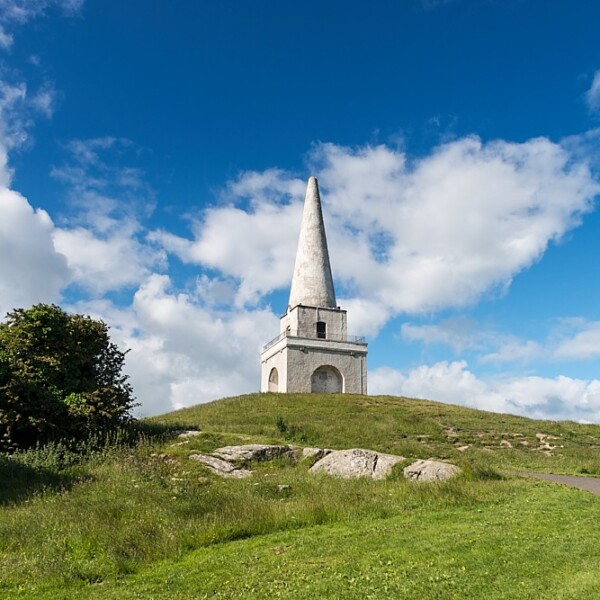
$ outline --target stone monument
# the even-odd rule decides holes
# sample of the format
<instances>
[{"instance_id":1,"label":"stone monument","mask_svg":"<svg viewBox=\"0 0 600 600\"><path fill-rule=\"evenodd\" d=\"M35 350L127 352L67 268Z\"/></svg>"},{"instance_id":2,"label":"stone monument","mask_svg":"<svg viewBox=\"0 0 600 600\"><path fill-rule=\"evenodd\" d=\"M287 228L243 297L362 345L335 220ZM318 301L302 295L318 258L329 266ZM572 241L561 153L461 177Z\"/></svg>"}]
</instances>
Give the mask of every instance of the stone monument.
<instances>
[{"instance_id":1,"label":"stone monument","mask_svg":"<svg viewBox=\"0 0 600 600\"><path fill-rule=\"evenodd\" d=\"M350 338L347 333L347 312L337 306L330 264L317 179L310 176L307 187L300 234L288 306L285 314L280 318L280 334L264 346L261 353L261 391L284 392L355 393L367 394L367 345L363 338Z\"/></svg>"}]
</instances>

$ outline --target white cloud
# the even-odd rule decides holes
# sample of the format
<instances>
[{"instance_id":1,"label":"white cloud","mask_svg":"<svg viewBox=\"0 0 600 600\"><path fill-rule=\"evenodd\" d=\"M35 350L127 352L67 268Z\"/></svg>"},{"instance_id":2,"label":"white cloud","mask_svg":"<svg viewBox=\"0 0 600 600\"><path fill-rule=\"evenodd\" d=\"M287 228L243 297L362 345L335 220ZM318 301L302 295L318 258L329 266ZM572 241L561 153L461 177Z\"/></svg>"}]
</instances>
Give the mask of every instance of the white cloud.
<instances>
[{"instance_id":1,"label":"white cloud","mask_svg":"<svg viewBox=\"0 0 600 600\"><path fill-rule=\"evenodd\" d=\"M596 111L600 110L600 70L597 70L594 74L591 87L586 93L585 95L588 106L591 111Z\"/></svg>"},{"instance_id":2,"label":"white cloud","mask_svg":"<svg viewBox=\"0 0 600 600\"><path fill-rule=\"evenodd\" d=\"M51 118L54 112L56 96L56 91L54 87L51 83L46 83L31 97L30 104L33 110L34 110L47 118Z\"/></svg>"},{"instance_id":3,"label":"white cloud","mask_svg":"<svg viewBox=\"0 0 600 600\"><path fill-rule=\"evenodd\" d=\"M460 317L445 320L435 324L419 325L404 323L401 328L402 338L407 341L421 343L425 345L442 345L451 348L457 353L468 351L478 352L477 361L482 364L497 363L518 363L531 362L535 360L566 361L572 360L577 361L594 359L600 357L600 321L589 321L579 318L564 318L555 323L541 341L522 339L507 333L483 327L475 321Z\"/></svg>"},{"instance_id":4,"label":"white cloud","mask_svg":"<svg viewBox=\"0 0 600 600\"><path fill-rule=\"evenodd\" d=\"M415 342L420 342L427 345L436 344L446 345L458 352L474 346L479 346L485 338L489 337L489 334L482 332L475 321L462 317L456 317L448 319L436 324L426 325L416 325L409 323L402 324L401 329L402 338L408 341Z\"/></svg>"},{"instance_id":5,"label":"white cloud","mask_svg":"<svg viewBox=\"0 0 600 600\"><path fill-rule=\"evenodd\" d=\"M9 189L5 188L0 190L0 276L0 318L3 318L8 310L18 307L27 307L38 302L55 302L61 298L61 290L67 283L70 275L65 258L55 248L52 237L54 225L47 213L39 209L35 211L24 197Z\"/></svg>"},{"instance_id":6,"label":"white cloud","mask_svg":"<svg viewBox=\"0 0 600 600\"><path fill-rule=\"evenodd\" d=\"M263 295L275 289L289 285L292 273L294 256L299 232L305 183L296 179L285 179L280 171L270 170L262 174L248 173L229 185L224 197L249 200L249 208L245 209L229 204L207 209L202 220L193 222L194 240L188 240L164 231L156 231L148 237L153 241L158 242L185 262L202 265L220 271L226 276L235 278L240 284L235 298L238 306L255 302Z\"/></svg>"},{"instance_id":7,"label":"white cloud","mask_svg":"<svg viewBox=\"0 0 600 600\"><path fill-rule=\"evenodd\" d=\"M28 141L28 131L33 123L33 117L40 115L50 117L53 111L55 95L54 87L48 81L37 90L29 92L25 83L21 81L11 82L4 80L0 80L0 144L4 153L22 145ZM4 166L4 175L10 175L10 171ZM11 177L5 178L4 182L7 186Z\"/></svg>"},{"instance_id":8,"label":"white cloud","mask_svg":"<svg viewBox=\"0 0 600 600\"><path fill-rule=\"evenodd\" d=\"M600 421L600 380L583 380L562 376L554 378L530 377L517 377L497 379L480 378L470 371L465 361L440 362L430 366L423 365L404 373L388 367L379 368L369 374L369 385L371 394L389 394L430 399L485 410L522 415L534 418L596 422Z\"/></svg>"},{"instance_id":9,"label":"white cloud","mask_svg":"<svg viewBox=\"0 0 600 600\"><path fill-rule=\"evenodd\" d=\"M144 174L140 169L122 164L114 165L116 155L120 161L126 159L125 153L136 149L130 140L111 137L104 137L87 140L74 140L65 145L69 157L65 164L52 170L52 175L67 185L67 195L75 212L71 213L63 226L55 229L54 240L59 251L64 254L73 273L73 283L94 294L101 294L137 285L154 270L163 271L167 265L164 251L146 242L141 219L153 206L153 193L144 179Z\"/></svg>"},{"instance_id":10,"label":"white cloud","mask_svg":"<svg viewBox=\"0 0 600 600\"><path fill-rule=\"evenodd\" d=\"M7 49L11 47L14 40L13 35L9 30L17 25L22 25L27 22L42 15L50 8L54 6L59 8L66 16L71 16L77 13L82 7L84 0L0 0L0 47Z\"/></svg>"},{"instance_id":11,"label":"white cloud","mask_svg":"<svg viewBox=\"0 0 600 600\"><path fill-rule=\"evenodd\" d=\"M478 353L478 363L528 362L548 354L541 344L532 340L523 340L495 329L483 326L476 321L465 317L453 317L434 324L420 325L405 323L401 326L401 335L404 340L411 342L417 342L427 345L438 345L450 347L455 353L461 353L467 351Z\"/></svg>"},{"instance_id":12,"label":"white cloud","mask_svg":"<svg viewBox=\"0 0 600 600\"><path fill-rule=\"evenodd\" d=\"M479 357L479 362L484 363L500 363L529 362L546 356L547 352L541 344L533 340L529 340L507 339L509 340L498 340L497 348L493 351Z\"/></svg>"},{"instance_id":13,"label":"white cloud","mask_svg":"<svg viewBox=\"0 0 600 600\"><path fill-rule=\"evenodd\" d=\"M387 148L368 148L357 151L326 145L321 148L321 180L328 191L326 204L334 216L337 235L344 237L346 242L333 250L333 262L343 278L352 281L362 296L375 296L394 312L421 312L471 303L497 286L507 286L515 275L541 257L549 242L559 240L567 230L579 223L581 213L591 209L591 200L600 189L584 164L570 164L570 157L560 146L545 139L534 139L520 145L501 141L485 144L476 138L465 138L442 146L410 168L404 168L405 158Z\"/></svg>"},{"instance_id":14,"label":"white cloud","mask_svg":"<svg viewBox=\"0 0 600 600\"><path fill-rule=\"evenodd\" d=\"M54 231L53 239L56 249L65 256L72 273L72 281L92 293L101 295L107 292L138 284L150 273L152 268L164 267L164 258L162 253L154 251L136 239L140 225L133 221L115 221L112 227L106 232L99 233L90 227L58 228Z\"/></svg>"},{"instance_id":15,"label":"white cloud","mask_svg":"<svg viewBox=\"0 0 600 600\"><path fill-rule=\"evenodd\" d=\"M132 305L126 309L118 308L108 302L80 303L74 309L89 313L111 324L111 336L123 348L128 348L125 371L130 374L135 393L142 401L141 414L155 414L231 395L257 390L260 386L258 360L260 346L265 340L265 333L277 331L277 317L267 310L222 312L205 305L201 299L172 290L169 278L164 275L152 275L145 280L136 293Z\"/></svg>"},{"instance_id":16,"label":"white cloud","mask_svg":"<svg viewBox=\"0 0 600 600\"><path fill-rule=\"evenodd\" d=\"M485 143L473 136L439 146L427 157L409 161L404 153L385 146L352 149L331 144L318 144L309 159L321 185L334 277L342 297L378 306L378 317L372 320L375 329L384 321L380 314L418 313L466 305L495 290L506 290L515 276L541 258L549 243L559 241L593 206L593 199L600 189L583 158L574 158L565 148L542 137L519 144L502 141ZM228 204L207 209L202 219L194 221L192 240L157 231L152 238L184 260L217 269L226 277L233 277L240 282L239 303L251 303L272 290L288 286L293 262L304 183L280 171L270 170L263 173L247 173L227 189Z\"/></svg>"},{"instance_id":17,"label":"white cloud","mask_svg":"<svg viewBox=\"0 0 600 600\"><path fill-rule=\"evenodd\" d=\"M350 334L362 336L375 336L385 324L388 318L388 312L386 307L375 301L361 298L352 298L346 299L342 298L338 298L338 302L344 309L348 311L348 329Z\"/></svg>"},{"instance_id":18,"label":"white cloud","mask_svg":"<svg viewBox=\"0 0 600 600\"><path fill-rule=\"evenodd\" d=\"M579 326L580 331L571 337L564 338L559 341L554 352L555 357L559 358L580 360L583 359L591 359L600 357L600 320L593 322L582 322Z\"/></svg>"},{"instance_id":19,"label":"white cloud","mask_svg":"<svg viewBox=\"0 0 600 600\"><path fill-rule=\"evenodd\" d=\"M57 251L53 239L54 224L46 211L33 208L25 197L11 189L11 174L8 164L8 151L26 140L25 128L27 123L23 113L26 91L24 84L11 85L0 80L0 320L13 308L26 307L39 302L54 302L60 300L62 288L69 282L70 274L65 257Z\"/></svg>"}]
</instances>

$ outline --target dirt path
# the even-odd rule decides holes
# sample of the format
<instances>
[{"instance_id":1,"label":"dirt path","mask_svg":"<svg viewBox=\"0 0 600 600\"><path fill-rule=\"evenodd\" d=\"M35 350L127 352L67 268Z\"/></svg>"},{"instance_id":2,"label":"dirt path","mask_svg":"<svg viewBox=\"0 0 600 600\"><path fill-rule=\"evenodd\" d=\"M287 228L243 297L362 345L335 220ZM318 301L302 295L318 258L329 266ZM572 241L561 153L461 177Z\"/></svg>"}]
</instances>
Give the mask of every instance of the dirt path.
<instances>
[{"instance_id":1,"label":"dirt path","mask_svg":"<svg viewBox=\"0 0 600 600\"><path fill-rule=\"evenodd\" d=\"M545 480L566 485L572 487L593 493L594 494L600 496L600 478L576 476L572 475L559 475L543 473L529 472L514 472L511 474L527 477L531 477Z\"/></svg>"}]
</instances>

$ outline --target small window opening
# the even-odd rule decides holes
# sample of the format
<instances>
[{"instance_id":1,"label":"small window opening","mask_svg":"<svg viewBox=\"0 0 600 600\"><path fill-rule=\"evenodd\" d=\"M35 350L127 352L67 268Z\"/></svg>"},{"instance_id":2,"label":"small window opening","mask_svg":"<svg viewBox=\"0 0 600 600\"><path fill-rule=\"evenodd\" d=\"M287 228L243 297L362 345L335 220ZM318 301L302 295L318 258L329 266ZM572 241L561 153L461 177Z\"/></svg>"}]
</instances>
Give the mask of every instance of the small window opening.
<instances>
[{"instance_id":1,"label":"small window opening","mask_svg":"<svg viewBox=\"0 0 600 600\"><path fill-rule=\"evenodd\" d=\"M326 323L321 321L320 321L316 323L316 328L317 338L324 339L326 338Z\"/></svg>"}]
</instances>

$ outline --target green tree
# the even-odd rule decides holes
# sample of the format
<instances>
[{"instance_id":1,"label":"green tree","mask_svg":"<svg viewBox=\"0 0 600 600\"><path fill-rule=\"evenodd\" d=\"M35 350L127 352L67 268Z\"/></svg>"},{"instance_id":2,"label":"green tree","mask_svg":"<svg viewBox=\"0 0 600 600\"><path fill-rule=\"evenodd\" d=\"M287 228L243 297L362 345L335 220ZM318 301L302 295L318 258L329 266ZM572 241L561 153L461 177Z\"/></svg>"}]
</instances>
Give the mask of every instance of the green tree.
<instances>
[{"instance_id":1,"label":"green tree","mask_svg":"<svg viewBox=\"0 0 600 600\"><path fill-rule=\"evenodd\" d=\"M24 446L40 441L73 437L83 437L91 433L110 430L131 421L131 410L134 406L131 387L122 372L125 356L109 338L108 325L87 316L67 313L55 305L38 304L29 309L16 309L8 313L6 322L0 324L0 436L4 442Z\"/></svg>"}]
</instances>

